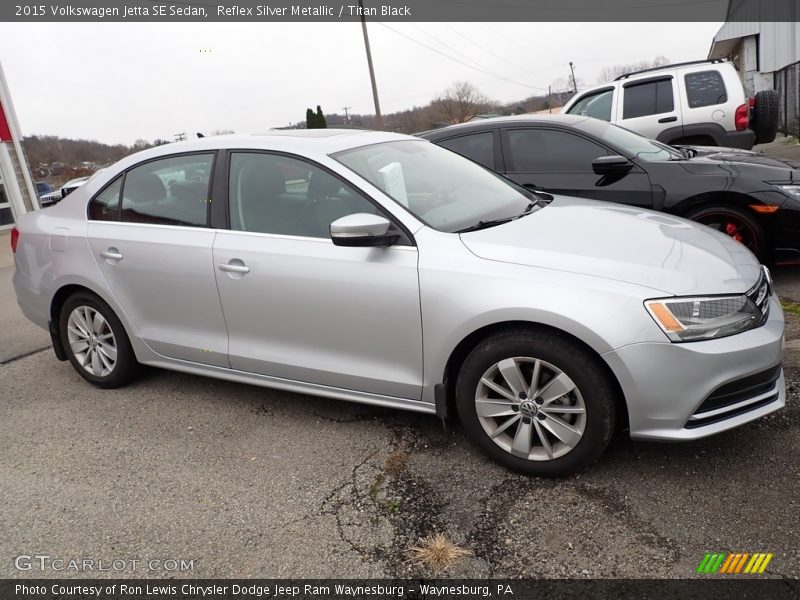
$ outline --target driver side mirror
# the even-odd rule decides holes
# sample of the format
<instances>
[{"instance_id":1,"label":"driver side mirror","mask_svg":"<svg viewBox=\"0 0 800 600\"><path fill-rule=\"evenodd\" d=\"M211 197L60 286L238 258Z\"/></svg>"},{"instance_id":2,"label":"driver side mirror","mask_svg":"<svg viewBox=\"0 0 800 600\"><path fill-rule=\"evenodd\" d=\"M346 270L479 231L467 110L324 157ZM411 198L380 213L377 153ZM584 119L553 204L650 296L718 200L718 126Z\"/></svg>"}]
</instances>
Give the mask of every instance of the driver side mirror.
<instances>
[{"instance_id":1,"label":"driver side mirror","mask_svg":"<svg viewBox=\"0 0 800 600\"><path fill-rule=\"evenodd\" d=\"M633 169L633 163L625 157L620 155L610 155L608 156L601 156L595 159L592 164L593 170L595 174L603 176L614 175L622 175Z\"/></svg>"},{"instance_id":2,"label":"driver side mirror","mask_svg":"<svg viewBox=\"0 0 800 600\"><path fill-rule=\"evenodd\" d=\"M365 213L356 213L342 217L331 223L330 228L330 235L334 245L350 247L385 247L390 246L397 242L400 236L396 233L389 233L391 224L389 220L381 216Z\"/></svg>"}]
</instances>

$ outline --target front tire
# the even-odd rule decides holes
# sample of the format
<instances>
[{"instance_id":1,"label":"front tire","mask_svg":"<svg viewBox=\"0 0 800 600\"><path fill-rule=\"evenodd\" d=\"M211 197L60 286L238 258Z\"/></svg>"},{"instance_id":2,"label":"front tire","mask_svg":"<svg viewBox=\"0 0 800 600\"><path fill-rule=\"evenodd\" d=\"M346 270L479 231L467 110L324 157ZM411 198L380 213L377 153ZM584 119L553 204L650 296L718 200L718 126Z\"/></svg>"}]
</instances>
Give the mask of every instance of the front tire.
<instances>
[{"instance_id":1,"label":"front tire","mask_svg":"<svg viewBox=\"0 0 800 600\"><path fill-rule=\"evenodd\" d=\"M534 476L563 476L584 470L598 459L605 450L613 434L615 421L614 392L596 357L566 335L556 332L531 330L500 333L480 342L464 361L456 380L456 398L459 415L467 434L490 458L512 470Z\"/></svg>"},{"instance_id":2,"label":"front tire","mask_svg":"<svg viewBox=\"0 0 800 600\"><path fill-rule=\"evenodd\" d=\"M60 312L59 327L62 344L69 360L80 376L97 387L106 389L119 387L128 383L138 372L138 365L128 337L121 323L111 308L100 298L88 292L79 292L69 297L63 305Z\"/></svg>"},{"instance_id":3,"label":"front tire","mask_svg":"<svg viewBox=\"0 0 800 600\"><path fill-rule=\"evenodd\" d=\"M704 224L730 236L744 245L763 263L769 259L766 237L762 228L752 215L739 208L728 206L705 206L687 213L685 218Z\"/></svg>"}]
</instances>

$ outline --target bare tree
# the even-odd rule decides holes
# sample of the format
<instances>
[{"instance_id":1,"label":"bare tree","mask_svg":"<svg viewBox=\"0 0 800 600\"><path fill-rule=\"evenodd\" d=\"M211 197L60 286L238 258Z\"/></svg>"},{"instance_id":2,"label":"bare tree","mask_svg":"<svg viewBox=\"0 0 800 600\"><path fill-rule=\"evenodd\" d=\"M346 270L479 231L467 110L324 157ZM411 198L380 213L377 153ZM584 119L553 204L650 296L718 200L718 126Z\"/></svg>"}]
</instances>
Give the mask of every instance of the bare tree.
<instances>
[{"instance_id":1,"label":"bare tree","mask_svg":"<svg viewBox=\"0 0 800 600\"><path fill-rule=\"evenodd\" d=\"M464 81L457 81L432 103L434 108L442 115L442 119L454 124L466 122L477 115L491 110L496 106L488 97L484 95L471 83Z\"/></svg>"},{"instance_id":2,"label":"bare tree","mask_svg":"<svg viewBox=\"0 0 800 600\"><path fill-rule=\"evenodd\" d=\"M651 60L644 60L634 63L604 67L601 71L597 81L599 83L604 83L610 81L623 74L662 66L668 64L669 60L663 56L659 56Z\"/></svg>"}]
</instances>

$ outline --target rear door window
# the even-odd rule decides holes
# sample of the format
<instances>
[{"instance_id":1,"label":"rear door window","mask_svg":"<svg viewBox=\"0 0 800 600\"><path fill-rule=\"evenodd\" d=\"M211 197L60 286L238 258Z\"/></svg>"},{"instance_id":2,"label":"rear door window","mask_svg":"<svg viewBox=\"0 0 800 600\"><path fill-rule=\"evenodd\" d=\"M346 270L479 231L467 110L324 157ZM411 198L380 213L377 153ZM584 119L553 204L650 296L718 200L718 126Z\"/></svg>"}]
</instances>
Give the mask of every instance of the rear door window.
<instances>
[{"instance_id":1,"label":"rear door window","mask_svg":"<svg viewBox=\"0 0 800 600\"><path fill-rule=\"evenodd\" d=\"M490 169L495 169L494 152L494 137L492 131L484 132L461 136L437 142L437 144L455 152L480 164Z\"/></svg>"},{"instance_id":2,"label":"rear door window","mask_svg":"<svg viewBox=\"0 0 800 600\"><path fill-rule=\"evenodd\" d=\"M149 162L134 168L126 173L123 187L121 216L123 221L156 224L191 226L206 226L210 176L213 162L213 153L169 157Z\"/></svg>"},{"instance_id":3,"label":"rear door window","mask_svg":"<svg viewBox=\"0 0 800 600\"><path fill-rule=\"evenodd\" d=\"M674 110L673 88L672 77L668 79L652 80L643 83L628 85L623 88L623 119L627 119L671 112Z\"/></svg>"},{"instance_id":4,"label":"rear door window","mask_svg":"<svg viewBox=\"0 0 800 600\"><path fill-rule=\"evenodd\" d=\"M715 70L711 70L686 74L684 78L685 82L688 104L689 108L697 108L721 104L727 102L727 94L723 79L720 73Z\"/></svg>"},{"instance_id":5,"label":"rear door window","mask_svg":"<svg viewBox=\"0 0 800 600\"><path fill-rule=\"evenodd\" d=\"M94 197L89 206L89 218L92 220L119 221L119 201L121 188L122 176L118 176L113 182L108 185L98 194Z\"/></svg>"}]
</instances>

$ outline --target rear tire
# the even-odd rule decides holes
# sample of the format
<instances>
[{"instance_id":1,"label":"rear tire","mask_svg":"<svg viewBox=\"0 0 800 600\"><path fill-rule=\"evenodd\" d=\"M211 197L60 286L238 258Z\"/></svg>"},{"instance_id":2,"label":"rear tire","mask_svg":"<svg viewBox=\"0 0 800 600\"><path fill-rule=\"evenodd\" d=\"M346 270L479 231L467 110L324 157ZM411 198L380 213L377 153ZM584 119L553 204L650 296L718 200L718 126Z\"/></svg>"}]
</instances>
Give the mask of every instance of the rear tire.
<instances>
[{"instance_id":1,"label":"rear tire","mask_svg":"<svg viewBox=\"0 0 800 600\"><path fill-rule=\"evenodd\" d=\"M688 212L685 217L691 220L704 224L730 236L740 242L753 252L761 262L767 262L769 255L766 238L763 229L753 216L740 208L729 206L716 205L702 207Z\"/></svg>"},{"instance_id":2,"label":"rear tire","mask_svg":"<svg viewBox=\"0 0 800 600\"><path fill-rule=\"evenodd\" d=\"M119 387L128 383L139 372L139 366L127 335L121 323L113 311L102 299L88 292L78 292L69 297L62 306L59 319L59 329L63 347L72 366L84 379L97 387L106 389Z\"/></svg>"},{"instance_id":3,"label":"rear tire","mask_svg":"<svg viewBox=\"0 0 800 600\"><path fill-rule=\"evenodd\" d=\"M776 90L764 90L756 94L752 128L756 135L755 144L762 144L772 142L776 137L778 127L779 111L779 99Z\"/></svg>"},{"instance_id":4,"label":"rear tire","mask_svg":"<svg viewBox=\"0 0 800 600\"><path fill-rule=\"evenodd\" d=\"M528 475L553 477L567 475L584 470L603 454L613 434L615 422L614 389L595 356L564 334L549 331L521 330L496 334L479 343L466 358L458 374L455 389L459 416L469 438L491 458L505 467Z\"/></svg>"}]
</instances>

